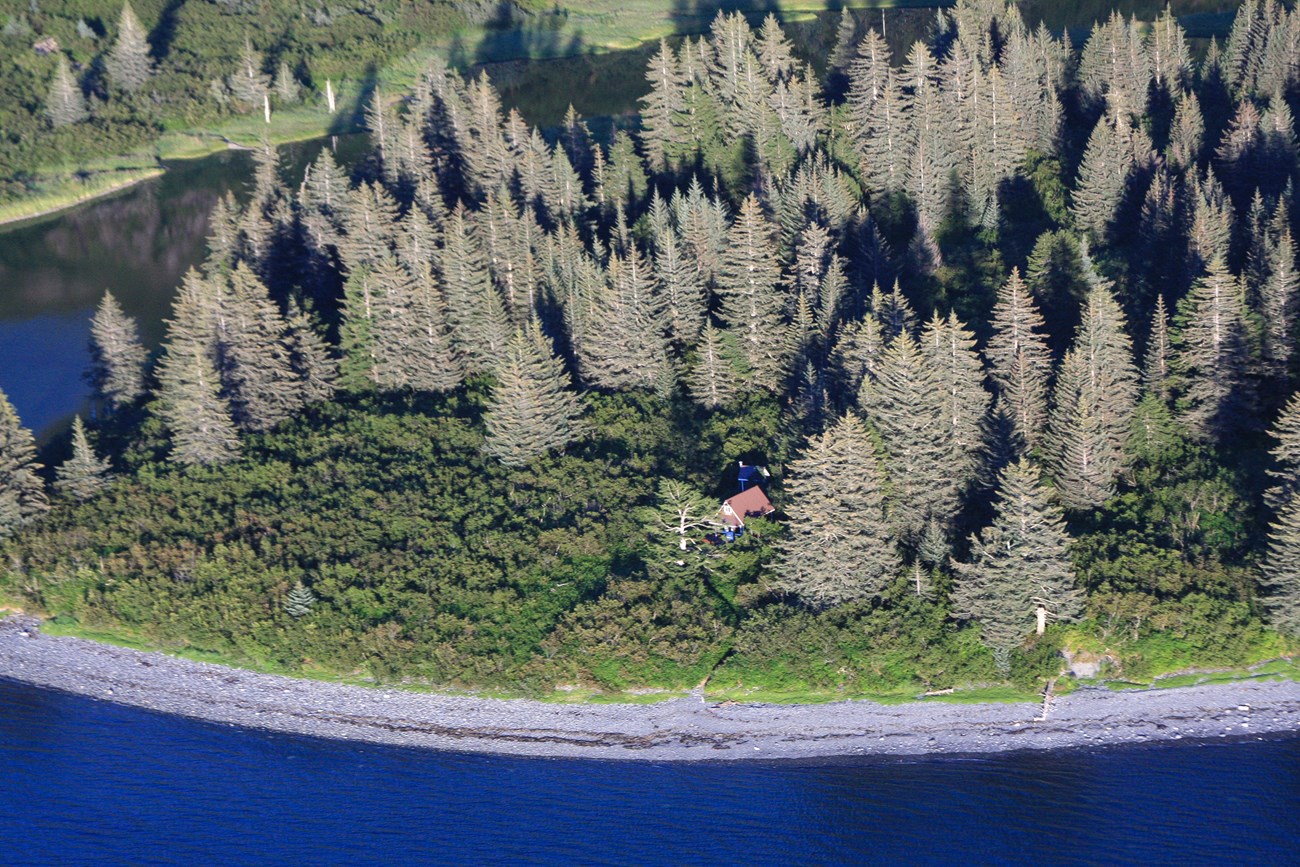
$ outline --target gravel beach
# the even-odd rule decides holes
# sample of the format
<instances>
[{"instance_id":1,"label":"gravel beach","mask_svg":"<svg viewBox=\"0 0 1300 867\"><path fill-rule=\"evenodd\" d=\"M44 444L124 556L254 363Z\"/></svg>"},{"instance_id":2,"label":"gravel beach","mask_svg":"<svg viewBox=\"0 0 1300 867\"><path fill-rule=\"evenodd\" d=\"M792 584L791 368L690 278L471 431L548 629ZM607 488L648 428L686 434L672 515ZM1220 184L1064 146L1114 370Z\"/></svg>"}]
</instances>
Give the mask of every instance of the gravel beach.
<instances>
[{"instance_id":1,"label":"gravel beach","mask_svg":"<svg viewBox=\"0 0 1300 867\"><path fill-rule=\"evenodd\" d=\"M979 753L1223 737L1237 738L1300 731L1300 682L1263 680L1160 690L1081 689L1051 701L1042 720L1042 704L954 704L935 701L890 705L855 700L816 705L712 704L697 696L648 705L565 705L532 701L432 695L319 682L251 672L73 638L42 635L36 618L13 616L0 621L0 677L96 698L225 724L318 736L436 749L519 755L670 761L827 758L832 756Z\"/></svg>"}]
</instances>

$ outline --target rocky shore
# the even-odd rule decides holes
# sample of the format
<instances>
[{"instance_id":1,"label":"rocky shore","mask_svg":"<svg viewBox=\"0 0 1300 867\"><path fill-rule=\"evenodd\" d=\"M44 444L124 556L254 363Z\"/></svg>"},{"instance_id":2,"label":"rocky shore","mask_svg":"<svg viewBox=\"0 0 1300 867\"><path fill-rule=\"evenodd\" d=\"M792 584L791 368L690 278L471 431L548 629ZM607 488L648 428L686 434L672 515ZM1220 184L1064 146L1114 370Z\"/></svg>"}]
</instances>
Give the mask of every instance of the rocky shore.
<instances>
[{"instance_id":1,"label":"rocky shore","mask_svg":"<svg viewBox=\"0 0 1300 867\"><path fill-rule=\"evenodd\" d=\"M1237 738L1300 731L1300 682L1265 680L1160 690L1081 689L1043 704L955 704L929 701L887 706L858 700L816 705L710 704L699 695L650 705L564 705L532 701L432 695L287 678L126 649L76 638L43 636L36 618L13 616L0 621L0 677L96 698L220 723L301 734L436 749L522 755L651 760L809 759L836 756L978 753L1224 737Z\"/></svg>"}]
</instances>

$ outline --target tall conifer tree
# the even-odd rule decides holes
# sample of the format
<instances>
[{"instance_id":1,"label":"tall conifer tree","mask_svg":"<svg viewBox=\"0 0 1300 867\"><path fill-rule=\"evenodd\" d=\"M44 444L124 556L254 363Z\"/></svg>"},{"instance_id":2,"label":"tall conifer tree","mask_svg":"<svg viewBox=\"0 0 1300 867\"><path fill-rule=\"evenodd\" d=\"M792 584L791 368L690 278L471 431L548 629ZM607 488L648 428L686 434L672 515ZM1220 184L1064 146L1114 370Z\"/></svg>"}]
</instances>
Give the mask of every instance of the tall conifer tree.
<instances>
[{"instance_id":1,"label":"tall conifer tree","mask_svg":"<svg viewBox=\"0 0 1300 867\"><path fill-rule=\"evenodd\" d=\"M1115 479L1123 465L1123 450L1128 440L1139 391L1139 379L1122 311L1110 291L1109 285L1092 274L1092 286L1087 296L1075 340L1062 365L1053 396L1048 439L1054 476L1063 502L1076 510L1096 506L1113 492Z\"/></svg>"},{"instance_id":2,"label":"tall conifer tree","mask_svg":"<svg viewBox=\"0 0 1300 867\"><path fill-rule=\"evenodd\" d=\"M231 417L229 403L221 395L220 378L209 354L200 342L182 339L169 343L160 363L158 401L161 416L171 435L171 459L181 464L211 464L231 460L239 454L239 439Z\"/></svg>"},{"instance_id":3,"label":"tall conifer tree","mask_svg":"<svg viewBox=\"0 0 1300 867\"><path fill-rule=\"evenodd\" d=\"M51 83L45 106L45 114L54 127L66 126L83 121L89 116L84 97L69 68L66 56L60 53L57 60L56 71Z\"/></svg>"},{"instance_id":4,"label":"tall conifer tree","mask_svg":"<svg viewBox=\"0 0 1300 867\"><path fill-rule=\"evenodd\" d=\"M95 397L105 409L117 410L135 401L145 391L144 370L147 354L140 342L135 320L126 315L112 294L106 291L92 319L91 326L90 351L91 363L86 376L94 391Z\"/></svg>"},{"instance_id":5,"label":"tall conifer tree","mask_svg":"<svg viewBox=\"0 0 1300 867\"><path fill-rule=\"evenodd\" d=\"M821 608L880 595L902 567L889 530L884 507L883 478L871 439L864 424L850 412L820 436L814 436L798 458L791 463L786 484L789 535L781 544L774 568L777 586L798 596L813 607Z\"/></svg>"},{"instance_id":6,"label":"tall conifer tree","mask_svg":"<svg viewBox=\"0 0 1300 867\"><path fill-rule=\"evenodd\" d=\"M217 358L224 391L229 400L233 419L241 429L249 431L267 430L292 416L302 405L301 382L293 371L290 349L286 341L286 325L265 287L247 266L241 264L226 278L214 277L221 295L216 315Z\"/></svg>"},{"instance_id":7,"label":"tall conifer tree","mask_svg":"<svg viewBox=\"0 0 1300 867\"><path fill-rule=\"evenodd\" d=\"M1003 470L992 524L972 540L970 563L954 563L956 580L951 599L953 614L978 622L983 643L992 649L1002 671L1009 670L1009 654L1034 630L1041 634L1048 620L1071 620L1083 614L1083 594L1077 589L1067 549L1069 541L1061 511L1052 501L1050 490L1041 485L1037 468L1024 458Z\"/></svg>"},{"instance_id":8,"label":"tall conifer tree","mask_svg":"<svg viewBox=\"0 0 1300 867\"><path fill-rule=\"evenodd\" d=\"M1151 331L1148 337L1143 369L1143 379L1147 394L1167 404L1170 398L1170 383L1172 350L1169 331L1169 318L1163 294L1158 294L1152 317Z\"/></svg>"},{"instance_id":9,"label":"tall conifer tree","mask_svg":"<svg viewBox=\"0 0 1300 867\"><path fill-rule=\"evenodd\" d=\"M975 349L974 335L951 313L942 318L936 313L923 331L921 342L928 364L932 366L939 405L939 424L933 435L942 441L945 453L942 461L954 486L959 490L975 480L983 450L983 439L990 396L983 386L985 375L981 361ZM934 516L942 523L951 523L954 514ZM956 511L958 503L954 501L952 507Z\"/></svg>"},{"instance_id":10,"label":"tall conifer tree","mask_svg":"<svg viewBox=\"0 0 1300 867\"><path fill-rule=\"evenodd\" d=\"M9 536L47 511L48 502L43 481L38 473L42 467L36 460L35 444L31 431L23 427L15 410L4 393L0 391L0 538Z\"/></svg>"},{"instance_id":11,"label":"tall conifer tree","mask_svg":"<svg viewBox=\"0 0 1300 867\"><path fill-rule=\"evenodd\" d=\"M577 396L569 389L569 379L548 340L534 321L527 329L517 329L498 368L490 406L484 417L487 433L484 449L509 467L521 466L551 450L561 448L580 435L582 409Z\"/></svg>"},{"instance_id":12,"label":"tall conifer tree","mask_svg":"<svg viewBox=\"0 0 1300 867\"><path fill-rule=\"evenodd\" d=\"M1047 397L1051 368L1051 357L1043 333L1043 319L1018 271L1014 269L1000 291L993 312L992 333L985 351L990 367L990 376L997 393L998 409L1010 422L1016 447L1022 452L1037 448L1040 443L1047 416Z\"/></svg>"},{"instance_id":13,"label":"tall conifer tree","mask_svg":"<svg viewBox=\"0 0 1300 867\"><path fill-rule=\"evenodd\" d=\"M739 390L738 352L730 335L716 329L710 321L705 327L695 351L695 358L687 377L686 383L689 393L696 402L708 408L715 408L727 405L734 399Z\"/></svg>"},{"instance_id":14,"label":"tall conifer tree","mask_svg":"<svg viewBox=\"0 0 1300 867\"><path fill-rule=\"evenodd\" d=\"M303 404L307 405L329 400L334 396L339 375L338 364L325 340L319 334L310 316L295 303L291 303L286 318L286 340L290 353L291 365L299 380Z\"/></svg>"},{"instance_id":15,"label":"tall conifer tree","mask_svg":"<svg viewBox=\"0 0 1300 867\"><path fill-rule=\"evenodd\" d=\"M56 490L65 495L79 501L90 499L108 484L108 462L98 457L89 443L81 417L79 415L74 418L72 429L72 456L57 469Z\"/></svg>"},{"instance_id":16,"label":"tall conifer tree","mask_svg":"<svg viewBox=\"0 0 1300 867\"><path fill-rule=\"evenodd\" d=\"M1279 630L1292 635L1300 635L1300 500L1293 498L1283 508L1279 517L1270 527L1268 551L1262 564L1263 590L1262 601L1270 622Z\"/></svg>"},{"instance_id":17,"label":"tall conifer tree","mask_svg":"<svg viewBox=\"0 0 1300 867\"><path fill-rule=\"evenodd\" d=\"M1220 438L1231 432L1249 428L1253 418L1253 402L1247 377L1249 359L1242 315L1244 302L1241 284L1228 270L1222 259L1216 259L1206 274L1196 282L1180 306L1181 326L1178 333L1176 362L1179 383L1181 416L1193 434L1204 439Z\"/></svg>"},{"instance_id":18,"label":"tall conifer tree","mask_svg":"<svg viewBox=\"0 0 1300 867\"><path fill-rule=\"evenodd\" d=\"M907 544L915 542L931 518L947 524L956 512L956 491L959 484L945 462L950 456L950 446L944 421L941 390L937 369L910 334L903 332L893 339L882 357L876 378L864 380L859 397L859 405L867 419L876 429L884 449L884 464L892 493L889 505L891 522L898 537Z\"/></svg>"},{"instance_id":19,"label":"tall conifer tree","mask_svg":"<svg viewBox=\"0 0 1300 867\"><path fill-rule=\"evenodd\" d=\"M105 67L112 87L131 93L139 91L147 82L153 71L152 63L149 57L149 48L146 38L146 32L136 16L128 0L124 3L118 20L117 37L105 61Z\"/></svg>"},{"instance_id":20,"label":"tall conifer tree","mask_svg":"<svg viewBox=\"0 0 1300 867\"><path fill-rule=\"evenodd\" d=\"M747 197L735 222L730 231L717 278L718 292L722 300L722 316L729 330L733 333L748 368L747 376L754 385L774 390L778 388L783 361L780 314L782 302L778 286L781 277L773 228L763 213L757 197L752 194Z\"/></svg>"},{"instance_id":21,"label":"tall conifer tree","mask_svg":"<svg viewBox=\"0 0 1300 867\"><path fill-rule=\"evenodd\" d=\"M492 371L504 354L509 340L508 317L500 296L491 281L485 254L475 235L470 231L463 206L458 205L450 216L446 226L441 262L452 345L466 372L476 374Z\"/></svg>"}]
</instances>

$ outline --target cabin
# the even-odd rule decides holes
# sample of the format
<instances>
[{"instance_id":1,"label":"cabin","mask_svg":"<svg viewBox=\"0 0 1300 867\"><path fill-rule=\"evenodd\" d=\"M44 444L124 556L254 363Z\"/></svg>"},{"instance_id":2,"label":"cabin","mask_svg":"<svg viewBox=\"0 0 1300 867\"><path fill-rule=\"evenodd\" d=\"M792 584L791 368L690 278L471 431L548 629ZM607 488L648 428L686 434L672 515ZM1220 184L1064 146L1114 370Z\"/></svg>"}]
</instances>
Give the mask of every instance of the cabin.
<instances>
[{"instance_id":1,"label":"cabin","mask_svg":"<svg viewBox=\"0 0 1300 867\"><path fill-rule=\"evenodd\" d=\"M732 530L743 529L746 518L763 517L775 511L774 507L760 487L753 486L728 499L722 504L719 514L719 519L724 526Z\"/></svg>"},{"instance_id":2,"label":"cabin","mask_svg":"<svg viewBox=\"0 0 1300 867\"><path fill-rule=\"evenodd\" d=\"M711 534L717 537L716 541L710 537L710 542L731 541L744 532L745 519L765 516L774 512L775 508L760 487L764 480L770 477L770 473L763 467L751 466L739 461L738 478L740 492L728 499L721 505L716 519L723 532L719 534Z\"/></svg>"}]
</instances>

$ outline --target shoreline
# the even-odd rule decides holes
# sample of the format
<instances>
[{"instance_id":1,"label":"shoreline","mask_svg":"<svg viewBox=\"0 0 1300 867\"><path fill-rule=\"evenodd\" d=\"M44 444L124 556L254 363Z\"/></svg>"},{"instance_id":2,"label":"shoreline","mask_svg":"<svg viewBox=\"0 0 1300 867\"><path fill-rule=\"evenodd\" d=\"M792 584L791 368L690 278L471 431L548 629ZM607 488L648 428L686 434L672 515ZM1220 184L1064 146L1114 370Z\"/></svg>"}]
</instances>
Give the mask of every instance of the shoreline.
<instances>
[{"instance_id":1,"label":"shoreline","mask_svg":"<svg viewBox=\"0 0 1300 867\"><path fill-rule=\"evenodd\" d=\"M1300 682L1249 680L1225 684L1146 690L1081 689L1049 701L1045 718L1042 703L964 704L922 702L888 705L856 700L814 705L708 704L702 694L651 704L554 704L528 699L495 699L420 693L269 675L76 638L44 636L35 617L11 616L0 620L0 677L83 696L223 724L303 735L449 751L525 756L652 761L809 760L835 757L976 754L1268 735L1300 731Z\"/></svg>"},{"instance_id":2,"label":"shoreline","mask_svg":"<svg viewBox=\"0 0 1300 867\"><path fill-rule=\"evenodd\" d=\"M30 200L36 210L28 211L24 210L12 215L0 217L0 230L13 228L72 210L85 204L113 196L147 181L153 180L165 174L165 167L159 167L148 169L131 170L133 176L99 190L75 196L69 201L63 196L55 194L46 197L58 203L44 205L39 196Z\"/></svg>"}]
</instances>

